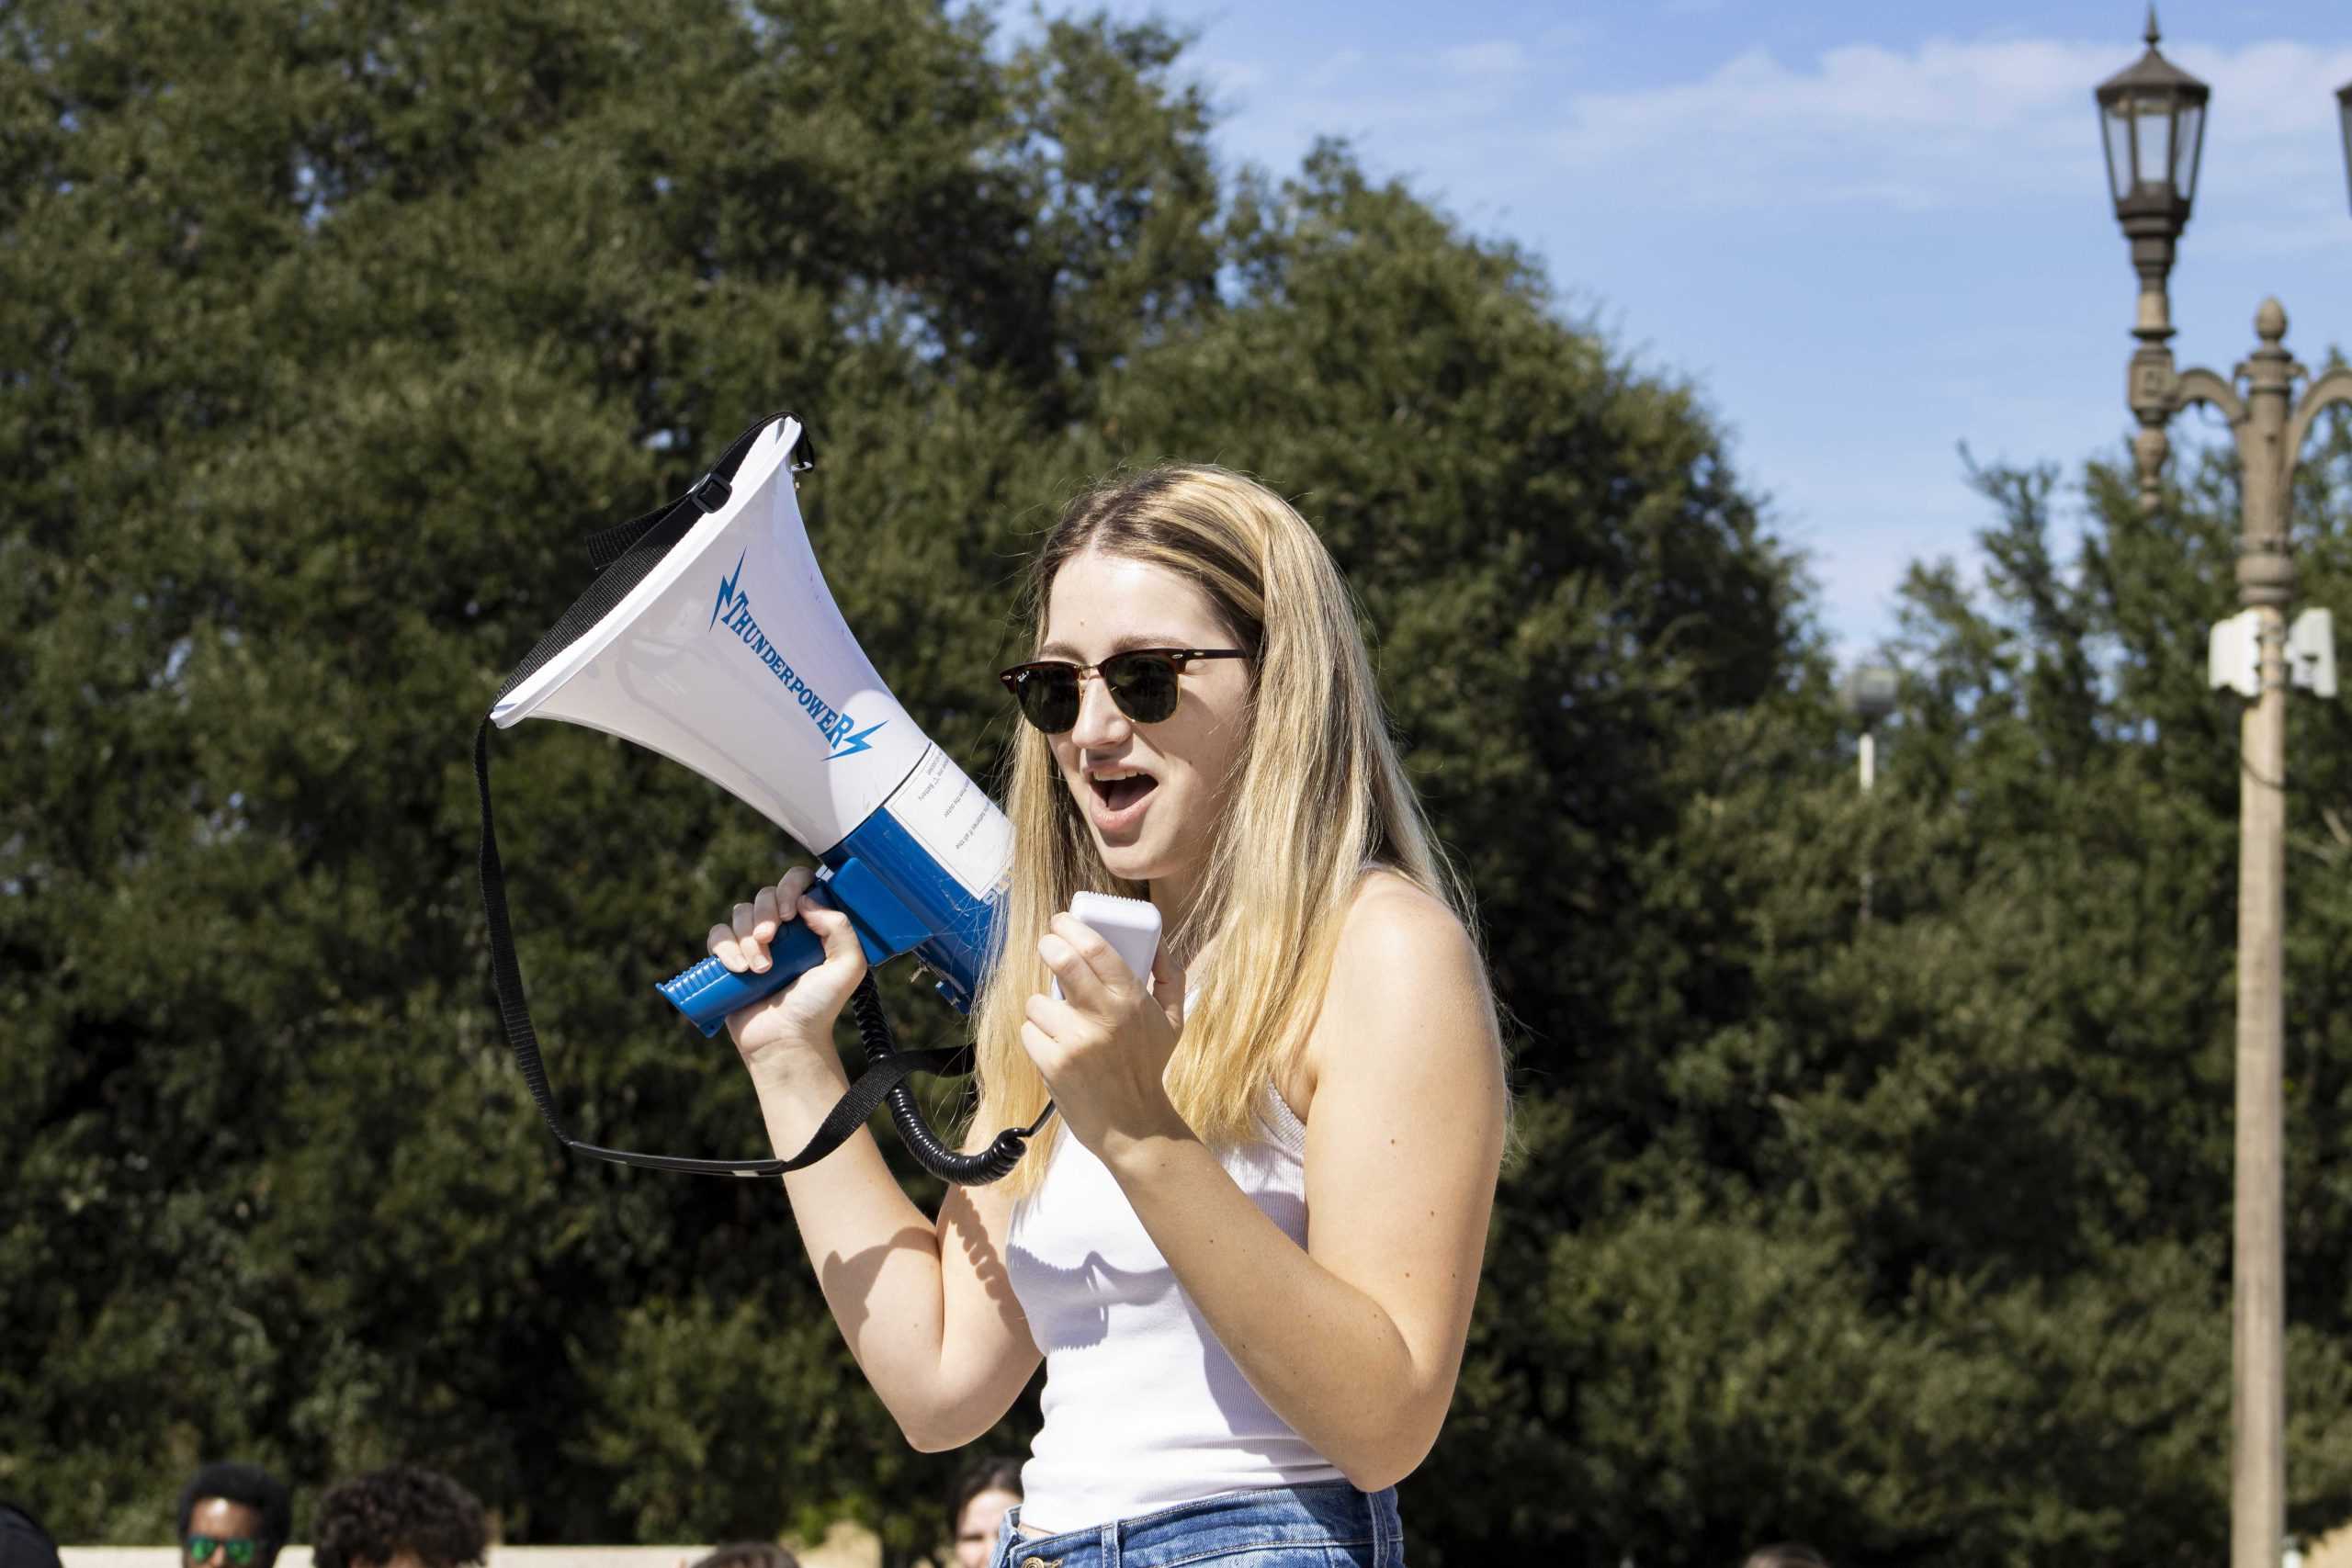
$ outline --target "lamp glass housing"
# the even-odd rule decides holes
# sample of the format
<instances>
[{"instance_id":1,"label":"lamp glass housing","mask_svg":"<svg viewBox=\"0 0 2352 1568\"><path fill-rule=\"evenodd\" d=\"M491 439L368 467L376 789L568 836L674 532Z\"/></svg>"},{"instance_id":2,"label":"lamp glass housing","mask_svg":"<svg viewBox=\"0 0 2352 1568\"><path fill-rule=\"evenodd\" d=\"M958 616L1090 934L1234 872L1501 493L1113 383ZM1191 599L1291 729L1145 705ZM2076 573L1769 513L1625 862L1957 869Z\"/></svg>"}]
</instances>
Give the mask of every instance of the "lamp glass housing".
<instances>
[{"instance_id":1,"label":"lamp glass housing","mask_svg":"<svg viewBox=\"0 0 2352 1568\"><path fill-rule=\"evenodd\" d=\"M2173 120L2174 133L2172 147L2171 183L2179 200L2185 205L2193 200L2200 159L2202 122L2205 105L2199 101L2184 101L2177 106Z\"/></svg>"},{"instance_id":2,"label":"lamp glass housing","mask_svg":"<svg viewBox=\"0 0 2352 1568\"><path fill-rule=\"evenodd\" d=\"M2166 85L2128 90L2102 99L2100 107L2111 194L2119 204L2137 195L2168 197L2186 206L2193 200L2200 159L2204 102Z\"/></svg>"},{"instance_id":3,"label":"lamp glass housing","mask_svg":"<svg viewBox=\"0 0 2352 1568\"><path fill-rule=\"evenodd\" d=\"M1879 665L1864 665L1852 670L1843 682L1839 694L1844 706L1866 730L1872 728L1897 709L1901 681L1895 669Z\"/></svg>"},{"instance_id":4,"label":"lamp glass housing","mask_svg":"<svg viewBox=\"0 0 2352 1568\"><path fill-rule=\"evenodd\" d=\"M2119 205L2132 195L2136 186L2133 152L2133 121L2127 101L2101 104L2101 122L2111 195Z\"/></svg>"},{"instance_id":5,"label":"lamp glass housing","mask_svg":"<svg viewBox=\"0 0 2352 1568\"><path fill-rule=\"evenodd\" d=\"M2096 88L2110 192L2121 219L2169 213L2176 234L2195 196L2210 87L2161 56L2152 17L2147 39L2149 47L2140 60Z\"/></svg>"}]
</instances>

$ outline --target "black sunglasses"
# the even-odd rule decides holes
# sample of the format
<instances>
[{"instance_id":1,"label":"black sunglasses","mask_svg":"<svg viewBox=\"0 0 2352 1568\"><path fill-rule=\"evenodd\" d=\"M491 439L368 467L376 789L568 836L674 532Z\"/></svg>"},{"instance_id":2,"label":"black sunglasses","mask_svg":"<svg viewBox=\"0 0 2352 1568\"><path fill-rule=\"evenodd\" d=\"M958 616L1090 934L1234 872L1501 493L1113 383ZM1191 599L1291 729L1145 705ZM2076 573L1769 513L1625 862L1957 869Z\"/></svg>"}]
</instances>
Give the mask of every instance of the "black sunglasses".
<instances>
[{"instance_id":1,"label":"black sunglasses","mask_svg":"<svg viewBox=\"0 0 2352 1568\"><path fill-rule=\"evenodd\" d=\"M201 1564L212 1560L217 1551L224 1553L228 1562L239 1568L246 1568L254 1562L264 1545L262 1541L246 1538L223 1538L201 1534L193 1534L186 1538L185 1545L187 1557L191 1562Z\"/></svg>"},{"instance_id":2,"label":"black sunglasses","mask_svg":"<svg viewBox=\"0 0 2352 1568\"><path fill-rule=\"evenodd\" d=\"M1083 677L1091 674L1101 679L1117 708L1132 721L1149 724L1163 721L1175 713L1180 696L1179 678L1186 665L1195 660L1248 658L1248 652L1238 649L1139 649L1118 653L1091 667L1060 660L1039 660L1014 666L1001 672L999 678L1012 694L1024 718L1049 736L1071 730L1079 716Z\"/></svg>"}]
</instances>

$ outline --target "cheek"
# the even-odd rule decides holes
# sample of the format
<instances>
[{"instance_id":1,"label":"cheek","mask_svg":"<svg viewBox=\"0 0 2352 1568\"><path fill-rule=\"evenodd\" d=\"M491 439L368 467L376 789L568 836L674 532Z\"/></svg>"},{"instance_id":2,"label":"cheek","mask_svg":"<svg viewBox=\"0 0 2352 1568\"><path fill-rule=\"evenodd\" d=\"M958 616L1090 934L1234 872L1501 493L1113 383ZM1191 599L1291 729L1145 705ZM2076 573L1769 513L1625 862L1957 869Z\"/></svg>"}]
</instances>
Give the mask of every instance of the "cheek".
<instances>
[{"instance_id":1,"label":"cheek","mask_svg":"<svg viewBox=\"0 0 2352 1568\"><path fill-rule=\"evenodd\" d=\"M1204 704L1196 722L1182 739L1182 753L1188 770L1201 789L1219 792L1232 782L1230 775L1242 751L1246 716L1235 707L1221 705L1212 709Z\"/></svg>"}]
</instances>

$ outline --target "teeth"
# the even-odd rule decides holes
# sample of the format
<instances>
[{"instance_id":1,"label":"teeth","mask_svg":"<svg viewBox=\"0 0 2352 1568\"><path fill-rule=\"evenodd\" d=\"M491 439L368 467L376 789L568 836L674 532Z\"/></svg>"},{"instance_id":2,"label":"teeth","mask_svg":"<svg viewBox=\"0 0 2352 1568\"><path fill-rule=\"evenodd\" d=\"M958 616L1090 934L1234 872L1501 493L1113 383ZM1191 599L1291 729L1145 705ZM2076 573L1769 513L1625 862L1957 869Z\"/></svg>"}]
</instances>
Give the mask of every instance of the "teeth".
<instances>
[{"instance_id":1,"label":"teeth","mask_svg":"<svg viewBox=\"0 0 2352 1568\"><path fill-rule=\"evenodd\" d=\"M1121 771L1108 770L1096 772L1092 776L1098 782L1115 782L1136 777L1144 776L1141 770L1128 769Z\"/></svg>"}]
</instances>

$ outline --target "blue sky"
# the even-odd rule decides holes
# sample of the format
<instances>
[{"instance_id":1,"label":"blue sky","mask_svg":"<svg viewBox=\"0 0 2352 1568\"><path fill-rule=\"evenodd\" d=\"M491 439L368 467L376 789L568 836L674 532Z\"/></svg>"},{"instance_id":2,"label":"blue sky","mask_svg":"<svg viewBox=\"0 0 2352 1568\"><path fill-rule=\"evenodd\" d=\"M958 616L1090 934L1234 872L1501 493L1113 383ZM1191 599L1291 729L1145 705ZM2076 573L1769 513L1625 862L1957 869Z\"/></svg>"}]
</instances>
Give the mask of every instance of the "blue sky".
<instances>
[{"instance_id":1,"label":"blue sky","mask_svg":"<svg viewBox=\"0 0 2352 1568\"><path fill-rule=\"evenodd\" d=\"M1894 630L1894 591L1908 560L1948 554L1973 561L1972 537L1989 514L1964 481L1959 443L1983 459L2060 462L2072 479L2093 452L2119 450L2131 423L2121 398L2136 285L2106 191L2090 89L2139 55L2145 9L2136 3L1869 5L1857 0L1660 0L1581 5L1112 0L1115 16L1155 14L1198 33L1187 66L1222 107L1221 155L1288 171L1318 134L1347 136L1374 173L1401 177L1477 233L1512 238L1542 258L1569 313L1596 321L1645 368L1690 380L1733 438L1736 461L1782 536L1809 554L1822 623L1849 658ZM2352 339L2352 215L2333 90L2352 78L2352 6L2340 0L2174 3L2162 7L2165 54L2214 88L2199 194L2172 282L2177 355L2225 372L2253 347L2252 315L2267 293L2288 306L2290 346L2308 363ZM2176 446L2211 436L2194 415L2175 424ZM2217 582L2214 615L2233 607Z\"/></svg>"}]
</instances>

